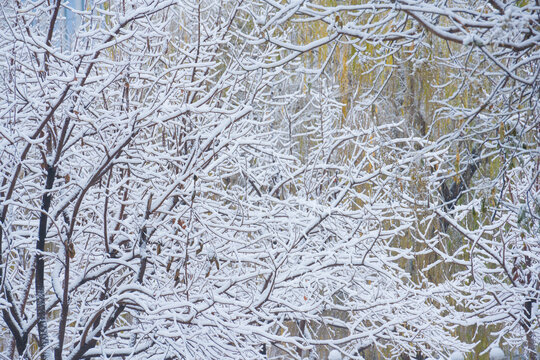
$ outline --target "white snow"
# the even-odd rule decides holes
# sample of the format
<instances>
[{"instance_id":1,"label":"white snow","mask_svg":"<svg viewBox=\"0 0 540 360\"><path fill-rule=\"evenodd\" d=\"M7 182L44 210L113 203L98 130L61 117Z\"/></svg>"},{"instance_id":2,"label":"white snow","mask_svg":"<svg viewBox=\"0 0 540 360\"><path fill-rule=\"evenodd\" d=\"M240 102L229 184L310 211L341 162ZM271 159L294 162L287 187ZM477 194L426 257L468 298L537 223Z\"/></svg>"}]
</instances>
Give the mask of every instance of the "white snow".
<instances>
[{"instance_id":1,"label":"white snow","mask_svg":"<svg viewBox=\"0 0 540 360\"><path fill-rule=\"evenodd\" d=\"M470 45L473 41L474 40L473 36L469 35L467 35L463 40L463 45L467 46Z\"/></svg>"},{"instance_id":2,"label":"white snow","mask_svg":"<svg viewBox=\"0 0 540 360\"><path fill-rule=\"evenodd\" d=\"M464 360L464 356L461 352L457 351L453 353L452 353L449 359L450 360Z\"/></svg>"},{"instance_id":3,"label":"white snow","mask_svg":"<svg viewBox=\"0 0 540 360\"><path fill-rule=\"evenodd\" d=\"M491 349L489 353L489 359L492 360L503 360L505 357L505 355L501 348L500 348L496 346Z\"/></svg>"},{"instance_id":4,"label":"white snow","mask_svg":"<svg viewBox=\"0 0 540 360\"><path fill-rule=\"evenodd\" d=\"M330 351L328 358L328 360L341 360L342 358L341 353L337 350L333 349L335 350Z\"/></svg>"}]
</instances>

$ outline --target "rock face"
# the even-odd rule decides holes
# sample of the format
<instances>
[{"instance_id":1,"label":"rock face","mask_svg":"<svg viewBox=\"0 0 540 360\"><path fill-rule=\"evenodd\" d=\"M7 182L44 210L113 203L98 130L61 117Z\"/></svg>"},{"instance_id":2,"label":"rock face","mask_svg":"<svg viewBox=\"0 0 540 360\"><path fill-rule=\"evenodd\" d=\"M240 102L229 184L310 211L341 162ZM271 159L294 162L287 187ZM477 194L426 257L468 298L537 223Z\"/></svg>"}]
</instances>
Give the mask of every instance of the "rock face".
<instances>
[{"instance_id":1,"label":"rock face","mask_svg":"<svg viewBox=\"0 0 540 360\"><path fill-rule=\"evenodd\" d=\"M450 360L464 360L464 356L461 352L455 351L457 352L452 353L449 359Z\"/></svg>"},{"instance_id":2,"label":"rock face","mask_svg":"<svg viewBox=\"0 0 540 360\"><path fill-rule=\"evenodd\" d=\"M342 358L340 352L337 350L333 350L329 352L328 360L341 360Z\"/></svg>"},{"instance_id":3,"label":"rock face","mask_svg":"<svg viewBox=\"0 0 540 360\"><path fill-rule=\"evenodd\" d=\"M505 357L505 355L501 348L497 347L495 347L490 350L489 357L490 360L503 360Z\"/></svg>"}]
</instances>

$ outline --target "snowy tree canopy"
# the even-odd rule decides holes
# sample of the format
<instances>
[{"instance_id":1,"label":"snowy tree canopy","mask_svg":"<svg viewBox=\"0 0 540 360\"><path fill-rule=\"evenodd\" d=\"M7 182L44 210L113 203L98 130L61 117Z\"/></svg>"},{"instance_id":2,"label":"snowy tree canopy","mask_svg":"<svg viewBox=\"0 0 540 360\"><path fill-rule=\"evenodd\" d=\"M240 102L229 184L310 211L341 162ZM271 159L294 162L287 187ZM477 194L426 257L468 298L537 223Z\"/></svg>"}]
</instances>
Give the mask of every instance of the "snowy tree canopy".
<instances>
[{"instance_id":1,"label":"snowy tree canopy","mask_svg":"<svg viewBox=\"0 0 540 360\"><path fill-rule=\"evenodd\" d=\"M539 115L540 5L529 1L396 1L89 0L80 6L60 0L0 0L0 215L0 359L352 359L503 358L505 351L536 359L539 344L540 236L540 119Z\"/></svg>"}]
</instances>

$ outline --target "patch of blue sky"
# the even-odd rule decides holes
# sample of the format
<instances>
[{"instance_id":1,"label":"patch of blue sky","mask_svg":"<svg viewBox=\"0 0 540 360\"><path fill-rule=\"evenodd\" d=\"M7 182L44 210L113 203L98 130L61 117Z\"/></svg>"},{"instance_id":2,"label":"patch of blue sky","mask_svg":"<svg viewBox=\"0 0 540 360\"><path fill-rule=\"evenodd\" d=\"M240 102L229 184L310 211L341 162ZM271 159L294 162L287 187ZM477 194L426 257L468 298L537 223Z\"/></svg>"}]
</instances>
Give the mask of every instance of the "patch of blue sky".
<instances>
[{"instance_id":1,"label":"patch of blue sky","mask_svg":"<svg viewBox=\"0 0 540 360\"><path fill-rule=\"evenodd\" d=\"M85 0L68 0L64 2L64 6L62 8L62 15L65 19L64 38L63 40L66 47L70 47L72 42L73 36L80 22L80 17L73 11L83 10L85 5Z\"/></svg>"}]
</instances>

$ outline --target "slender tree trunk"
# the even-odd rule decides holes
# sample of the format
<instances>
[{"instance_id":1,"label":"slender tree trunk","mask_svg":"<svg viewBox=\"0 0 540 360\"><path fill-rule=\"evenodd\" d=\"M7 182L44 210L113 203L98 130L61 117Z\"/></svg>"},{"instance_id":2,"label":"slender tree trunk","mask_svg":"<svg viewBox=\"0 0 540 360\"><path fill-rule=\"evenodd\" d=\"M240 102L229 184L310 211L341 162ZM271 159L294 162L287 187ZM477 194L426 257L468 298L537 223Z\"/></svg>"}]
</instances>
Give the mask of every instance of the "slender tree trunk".
<instances>
[{"instance_id":1,"label":"slender tree trunk","mask_svg":"<svg viewBox=\"0 0 540 360\"><path fill-rule=\"evenodd\" d=\"M524 304L524 313L523 328L526 334L527 346L528 360L537 360L537 353L535 343L534 335L534 331L531 326L534 320L533 316L533 309L536 305L536 300L533 296L533 294L529 294L529 296L526 300ZM525 256L525 264L527 268L532 268L532 258L529 256ZM532 281L531 274L528 274L526 278L527 283L531 285ZM524 244L524 249L527 249L525 245Z\"/></svg>"},{"instance_id":2,"label":"slender tree trunk","mask_svg":"<svg viewBox=\"0 0 540 360\"><path fill-rule=\"evenodd\" d=\"M535 345L534 336L532 331L529 331L527 334L527 343L529 355L529 360L537 360L538 356Z\"/></svg>"},{"instance_id":3,"label":"slender tree trunk","mask_svg":"<svg viewBox=\"0 0 540 360\"><path fill-rule=\"evenodd\" d=\"M42 351L49 346L49 339L47 325L47 313L45 303L44 276L44 261L43 254L45 246L45 240L47 232L47 227L48 213L51 202L51 195L49 191L52 189L56 173L56 168L51 165L47 165L47 174L45 190L43 196L38 235L38 240L36 246L37 253L36 256L36 277L35 281L37 321L39 337L39 346ZM47 355L50 350L45 350L42 354L42 360L50 359L51 357Z\"/></svg>"},{"instance_id":4,"label":"slender tree trunk","mask_svg":"<svg viewBox=\"0 0 540 360\"><path fill-rule=\"evenodd\" d=\"M529 299L524 303L525 314L524 329L526 332L527 347L528 357L529 360L537 360L537 353L536 349L534 336L534 332L531 328L532 315L532 310L535 300Z\"/></svg>"}]
</instances>

